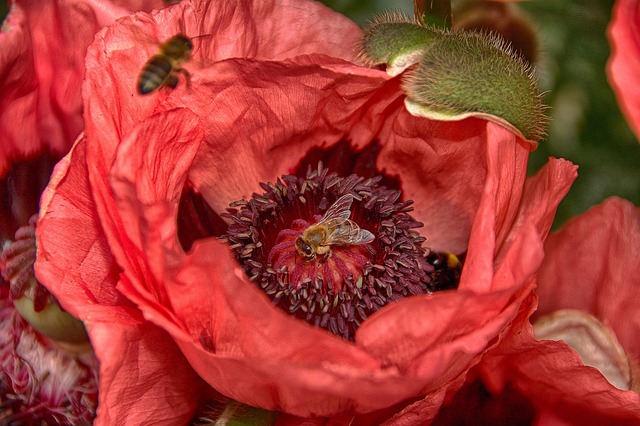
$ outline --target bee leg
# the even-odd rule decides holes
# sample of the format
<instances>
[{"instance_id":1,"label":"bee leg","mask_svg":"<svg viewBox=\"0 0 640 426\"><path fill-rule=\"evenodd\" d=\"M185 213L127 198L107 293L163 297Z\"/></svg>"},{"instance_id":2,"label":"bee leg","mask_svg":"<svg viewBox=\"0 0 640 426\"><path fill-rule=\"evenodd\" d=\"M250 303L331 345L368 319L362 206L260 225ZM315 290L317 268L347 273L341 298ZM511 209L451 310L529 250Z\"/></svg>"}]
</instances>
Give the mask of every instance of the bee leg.
<instances>
[{"instance_id":1,"label":"bee leg","mask_svg":"<svg viewBox=\"0 0 640 426\"><path fill-rule=\"evenodd\" d=\"M184 76L187 87L187 89L190 93L191 85L191 75L186 69L182 68L179 68L175 71L182 73Z\"/></svg>"},{"instance_id":2,"label":"bee leg","mask_svg":"<svg viewBox=\"0 0 640 426\"><path fill-rule=\"evenodd\" d=\"M173 74L170 74L167 78L164 84L169 87L173 89L177 86L178 82L178 78Z\"/></svg>"},{"instance_id":3,"label":"bee leg","mask_svg":"<svg viewBox=\"0 0 640 426\"><path fill-rule=\"evenodd\" d=\"M320 263L324 263L329 259L331 252L332 251L328 248L329 249L325 252L321 253L318 252L318 254L321 254L320 261Z\"/></svg>"}]
</instances>

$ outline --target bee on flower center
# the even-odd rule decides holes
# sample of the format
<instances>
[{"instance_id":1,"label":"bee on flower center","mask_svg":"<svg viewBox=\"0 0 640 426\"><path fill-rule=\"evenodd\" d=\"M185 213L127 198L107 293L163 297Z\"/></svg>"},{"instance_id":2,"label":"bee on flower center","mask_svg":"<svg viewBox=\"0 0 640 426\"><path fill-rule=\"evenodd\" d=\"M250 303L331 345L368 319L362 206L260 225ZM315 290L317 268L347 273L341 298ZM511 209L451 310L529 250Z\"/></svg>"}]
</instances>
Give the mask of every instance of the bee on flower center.
<instances>
[{"instance_id":1,"label":"bee on flower center","mask_svg":"<svg viewBox=\"0 0 640 426\"><path fill-rule=\"evenodd\" d=\"M177 34L166 41L161 45L158 53L150 58L143 68L138 78L137 87L138 93L143 95L148 94L163 86L167 86L173 89L178 85L178 77L177 73L183 73L188 85L190 74L182 66L190 60L193 47L191 40L183 34Z\"/></svg>"},{"instance_id":2,"label":"bee on flower center","mask_svg":"<svg viewBox=\"0 0 640 426\"><path fill-rule=\"evenodd\" d=\"M334 204L330 207L319 222L310 226L304 230L301 236L296 239L295 246L298 252L305 260L310 261L314 259L319 255L322 256L322 261L326 261L331 253L330 249L332 245L338 245L342 246L353 245L361 245L369 243L373 241L375 237L370 231L360 228L356 223L349 219L351 214L350 208L353 201L353 196L349 194L345 194L336 200Z\"/></svg>"}]
</instances>

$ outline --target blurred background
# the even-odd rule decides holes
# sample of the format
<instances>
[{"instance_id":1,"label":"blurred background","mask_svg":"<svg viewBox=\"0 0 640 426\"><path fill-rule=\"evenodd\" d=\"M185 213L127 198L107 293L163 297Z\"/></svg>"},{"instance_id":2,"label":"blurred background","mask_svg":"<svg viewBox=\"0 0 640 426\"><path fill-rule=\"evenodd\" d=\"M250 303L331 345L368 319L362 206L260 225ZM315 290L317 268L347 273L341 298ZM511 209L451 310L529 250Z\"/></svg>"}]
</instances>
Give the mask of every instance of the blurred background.
<instances>
[{"instance_id":1,"label":"blurred background","mask_svg":"<svg viewBox=\"0 0 640 426\"><path fill-rule=\"evenodd\" d=\"M489 10L488 21L494 20L493 25L501 26L515 16L518 22L527 22L537 40L537 48L532 55L542 89L546 92L545 103L551 107L548 112L551 118L546 137L531 156L528 174L533 174L546 163L549 156L568 159L579 166L579 176L568 195L560 205L554 226L557 227L569 218L583 212L610 196L616 195L640 205L640 145L623 118L606 77L605 69L610 50L606 35L614 0L533 0L510 3L488 2L484 0L453 0L453 25L473 21L471 9ZM413 2L409 0L323 0L326 5L348 16L361 25L374 15L388 9L398 9L413 15ZM7 4L5 0L0 0L0 16L5 16ZM516 36L525 29L518 26L511 34Z\"/></svg>"}]
</instances>

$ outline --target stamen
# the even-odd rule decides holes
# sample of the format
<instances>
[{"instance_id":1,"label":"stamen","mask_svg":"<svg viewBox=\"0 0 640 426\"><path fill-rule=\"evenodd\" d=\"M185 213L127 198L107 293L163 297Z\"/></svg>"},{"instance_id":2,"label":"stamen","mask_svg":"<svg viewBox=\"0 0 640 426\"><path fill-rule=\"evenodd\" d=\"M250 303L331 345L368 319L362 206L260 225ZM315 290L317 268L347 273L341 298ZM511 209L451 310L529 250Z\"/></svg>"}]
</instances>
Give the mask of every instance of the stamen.
<instances>
[{"instance_id":1,"label":"stamen","mask_svg":"<svg viewBox=\"0 0 640 426\"><path fill-rule=\"evenodd\" d=\"M320 162L315 169L309 167L304 179L288 174L273 183L260 183L264 193L252 195L251 199L232 202L223 217L229 222L227 233L222 237L244 268L248 276L283 310L316 326L324 328L351 341L359 325L371 314L387 304L412 295L427 294L433 291L457 286L447 268L429 259L435 255L421 245L426 239L414 230L424 225L407 214L413 210L411 201L401 201L401 192L381 185L382 176L366 178L353 174L343 178L331 173Z\"/></svg>"}]
</instances>

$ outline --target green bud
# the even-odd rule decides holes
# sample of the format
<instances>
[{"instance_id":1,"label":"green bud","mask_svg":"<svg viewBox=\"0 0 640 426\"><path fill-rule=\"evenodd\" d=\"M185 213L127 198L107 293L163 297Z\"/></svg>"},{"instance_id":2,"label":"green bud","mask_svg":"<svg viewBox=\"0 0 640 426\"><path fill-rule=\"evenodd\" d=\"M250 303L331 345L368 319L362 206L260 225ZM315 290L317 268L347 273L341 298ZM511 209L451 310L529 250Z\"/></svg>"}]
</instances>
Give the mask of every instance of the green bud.
<instances>
[{"instance_id":1,"label":"green bud","mask_svg":"<svg viewBox=\"0 0 640 426\"><path fill-rule=\"evenodd\" d=\"M407 93L406 107L413 115L442 120L459 120L473 116L496 122L535 144L543 135L546 122L540 91L530 68L519 55L514 54L508 46L497 36L485 33L469 32L451 32L436 38L425 50L418 67L407 76L404 86Z\"/></svg>"},{"instance_id":2,"label":"green bud","mask_svg":"<svg viewBox=\"0 0 640 426\"><path fill-rule=\"evenodd\" d=\"M387 74L394 76L399 74L407 68L419 61L425 48L436 38L440 36L441 32L431 27L426 26L419 21L414 20L399 12L388 12L374 18L363 30L364 34L360 51L360 57L369 67L381 64L387 64Z\"/></svg>"},{"instance_id":3,"label":"green bud","mask_svg":"<svg viewBox=\"0 0 640 426\"><path fill-rule=\"evenodd\" d=\"M45 308L38 312L35 311L33 301L27 297L23 296L13 301L15 308L26 321L37 331L43 335L50 338L55 341L76 344L84 343L88 342L88 337L86 331L82 322L60 308L57 302L48 303Z\"/></svg>"}]
</instances>

